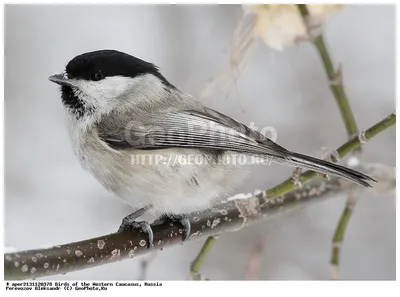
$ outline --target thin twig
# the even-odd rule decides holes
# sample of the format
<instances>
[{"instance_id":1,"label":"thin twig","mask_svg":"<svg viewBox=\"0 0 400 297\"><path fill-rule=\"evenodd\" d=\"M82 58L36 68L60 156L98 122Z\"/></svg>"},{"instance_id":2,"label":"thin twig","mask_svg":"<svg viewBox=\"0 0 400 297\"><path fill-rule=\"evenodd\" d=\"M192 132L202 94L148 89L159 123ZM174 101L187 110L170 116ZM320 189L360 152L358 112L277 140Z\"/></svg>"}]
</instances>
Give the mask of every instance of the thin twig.
<instances>
[{"instance_id":1,"label":"thin twig","mask_svg":"<svg viewBox=\"0 0 400 297\"><path fill-rule=\"evenodd\" d=\"M396 123L396 116L394 113L389 116L365 131L360 133L352 138L347 142L341 146L335 151L330 155L335 157L329 159L333 162L339 162L338 158L342 158L350 152L358 148L363 144L367 142L376 135L382 131ZM283 194L296 189L296 185L291 178L278 185L266 191L267 199L272 199L278 197ZM313 179L318 176L318 173L308 170L301 175L299 179L303 184Z\"/></svg>"},{"instance_id":2,"label":"thin twig","mask_svg":"<svg viewBox=\"0 0 400 297\"><path fill-rule=\"evenodd\" d=\"M203 264L205 259L211 250L217 238L216 236L209 236L206 240L197 256L196 257L192 262L190 267L190 271L192 279L195 280L201 280L202 278L200 272L199 272Z\"/></svg>"},{"instance_id":3,"label":"thin twig","mask_svg":"<svg viewBox=\"0 0 400 297\"><path fill-rule=\"evenodd\" d=\"M322 34L314 38L314 43L322 60L330 85L331 90L339 108L347 131L348 137L351 137L359 132L346 94L343 85L342 65L339 63L337 70L334 69L333 64L323 38ZM351 217L352 210L355 206L357 199L354 192L350 192L347 200L346 205L340 218L333 238L331 259L332 279L339 279L339 265L340 247L342 243L347 226ZM307 19L309 15L306 5L299 5L300 11L307 25ZM354 151L354 153L358 153L362 150L360 149Z\"/></svg>"},{"instance_id":4,"label":"thin twig","mask_svg":"<svg viewBox=\"0 0 400 297\"><path fill-rule=\"evenodd\" d=\"M357 125L352 111L345 91L343 86L342 75L342 67L339 65L337 69L335 70L324 40L322 34L313 39L314 46L315 45L323 63L325 71L329 81L330 88L334 97L336 101L346 128L347 133L349 138L354 136L358 131ZM310 17L306 4L299 4L298 6L301 13L305 21L306 25L308 24L308 18Z\"/></svg>"},{"instance_id":5,"label":"thin twig","mask_svg":"<svg viewBox=\"0 0 400 297\"><path fill-rule=\"evenodd\" d=\"M345 232L347 227L353 211L358 199L357 198L357 194L352 190L349 191L349 196L342 214L337 226L335 233L332 240L331 268L331 277L336 280L339 279L339 262L341 246L344 238Z\"/></svg>"}]
</instances>

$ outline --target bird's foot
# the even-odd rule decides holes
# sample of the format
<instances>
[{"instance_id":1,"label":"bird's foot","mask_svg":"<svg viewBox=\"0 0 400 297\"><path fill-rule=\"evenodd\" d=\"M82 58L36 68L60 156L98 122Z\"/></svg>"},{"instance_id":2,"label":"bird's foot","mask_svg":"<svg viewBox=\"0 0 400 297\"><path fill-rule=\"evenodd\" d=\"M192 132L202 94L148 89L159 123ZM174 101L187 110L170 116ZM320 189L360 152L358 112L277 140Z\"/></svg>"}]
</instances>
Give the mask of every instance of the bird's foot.
<instances>
[{"instance_id":1,"label":"bird's foot","mask_svg":"<svg viewBox=\"0 0 400 297\"><path fill-rule=\"evenodd\" d=\"M144 233L148 233L148 247L149 249L153 247L153 241L154 237L152 229L150 225L147 221L136 221L134 220L138 217L136 212L127 216L123 219L121 224L117 232L121 232L129 230L139 230Z\"/></svg>"},{"instance_id":2,"label":"bird's foot","mask_svg":"<svg viewBox=\"0 0 400 297\"><path fill-rule=\"evenodd\" d=\"M177 222L183 226L183 236L182 241L184 241L190 236L191 230L191 224L189 219L187 215L181 214L177 214L179 215L173 214L175 215L164 215L159 218L159 221L166 220L172 221L173 222Z\"/></svg>"}]
</instances>

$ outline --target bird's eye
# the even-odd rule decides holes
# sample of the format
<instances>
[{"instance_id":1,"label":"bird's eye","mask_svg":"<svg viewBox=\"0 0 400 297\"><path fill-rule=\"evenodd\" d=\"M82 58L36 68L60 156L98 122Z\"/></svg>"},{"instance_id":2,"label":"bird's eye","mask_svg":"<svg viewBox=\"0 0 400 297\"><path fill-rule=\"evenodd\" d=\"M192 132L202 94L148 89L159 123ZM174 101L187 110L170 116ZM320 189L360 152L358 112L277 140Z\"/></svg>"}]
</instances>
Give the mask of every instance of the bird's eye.
<instances>
[{"instance_id":1,"label":"bird's eye","mask_svg":"<svg viewBox=\"0 0 400 297\"><path fill-rule=\"evenodd\" d=\"M103 79L103 75L101 71L102 70L99 70L97 71L93 73L92 72L91 79L94 81L98 81L102 79Z\"/></svg>"}]
</instances>

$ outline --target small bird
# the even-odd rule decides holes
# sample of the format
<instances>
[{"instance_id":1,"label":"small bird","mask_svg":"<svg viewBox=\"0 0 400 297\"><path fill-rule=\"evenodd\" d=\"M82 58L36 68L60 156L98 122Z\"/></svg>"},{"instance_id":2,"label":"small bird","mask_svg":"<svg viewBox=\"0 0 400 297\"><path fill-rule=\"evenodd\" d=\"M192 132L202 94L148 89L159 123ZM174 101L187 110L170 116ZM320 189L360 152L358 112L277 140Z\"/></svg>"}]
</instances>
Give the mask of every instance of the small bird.
<instances>
[{"instance_id":1,"label":"small bird","mask_svg":"<svg viewBox=\"0 0 400 297\"><path fill-rule=\"evenodd\" d=\"M225 197L238 185L244 181L250 168L236 161L238 155L250 159L255 157L288 165L313 170L323 174L332 174L366 187L370 186L369 181L376 181L367 175L342 166L285 149L260 133L236 121L228 116L207 107L169 82L155 65L125 53L114 50L99 50L81 54L69 61L63 73L50 76L49 80L61 86L61 99L67 115L67 125L73 148L83 168L90 172L104 187L126 201L135 211L123 219L119 231L133 228L148 233L148 246L152 247L153 233L148 222L137 222L136 218L145 213L180 222L185 229L183 240L190 236L190 224L187 215L193 212L203 210Z\"/></svg>"}]
</instances>

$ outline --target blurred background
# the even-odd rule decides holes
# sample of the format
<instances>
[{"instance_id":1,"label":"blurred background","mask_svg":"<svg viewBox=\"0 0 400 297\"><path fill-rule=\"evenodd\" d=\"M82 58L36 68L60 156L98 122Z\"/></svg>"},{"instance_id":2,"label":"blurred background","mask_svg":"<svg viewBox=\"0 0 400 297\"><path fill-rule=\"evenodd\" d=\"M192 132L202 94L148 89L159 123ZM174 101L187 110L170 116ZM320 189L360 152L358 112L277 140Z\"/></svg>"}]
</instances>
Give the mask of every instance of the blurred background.
<instances>
[{"instance_id":1,"label":"blurred background","mask_svg":"<svg viewBox=\"0 0 400 297\"><path fill-rule=\"evenodd\" d=\"M188 93L198 96L210 81L228 66L232 36L243 13L242 6L26 6L6 5L5 13L5 247L21 250L45 247L85 239L116 231L123 217L131 212L131 208L102 188L89 174L82 170L72 151L64 123L63 111L58 87L46 79L49 75L61 72L70 59L84 52L100 49L117 49L157 64L168 80ZM237 83L240 96L234 88L228 97L218 92L202 101L212 107L246 124L254 122L257 127L273 126L278 133L278 142L289 149L320 157L324 146L331 151L346 141L346 132L317 53L311 44L303 43L280 52L271 49L259 41L244 71ZM330 278L330 258L332 237L346 200L344 194L303 209L235 232L221 235L207 259L201 273L210 280L237 280L245 278L248 262L257 245L262 245L261 267L257 277L263 279L317 280ZM344 82L359 128L365 129L395 111L395 7L390 5L370 6L349 6L329 17L323 33L334 61L343 65ZM395 279L395 192L379 194L372 190L363 192L348 227L342 249L340 270L342 279ZM163 280L180 280L189 278L189 265L200 249L203 239L134 259L54 277L47 279L118 280L133 280L141 277L141 261L151 258L146 278ZM395 166L395 129L390 128L364 146L363 160ZM251 192L255 189L268 189L290 176L292 169L284 166L254 168L249 180L236 192Z\"/></svg>"}]
</instances>

